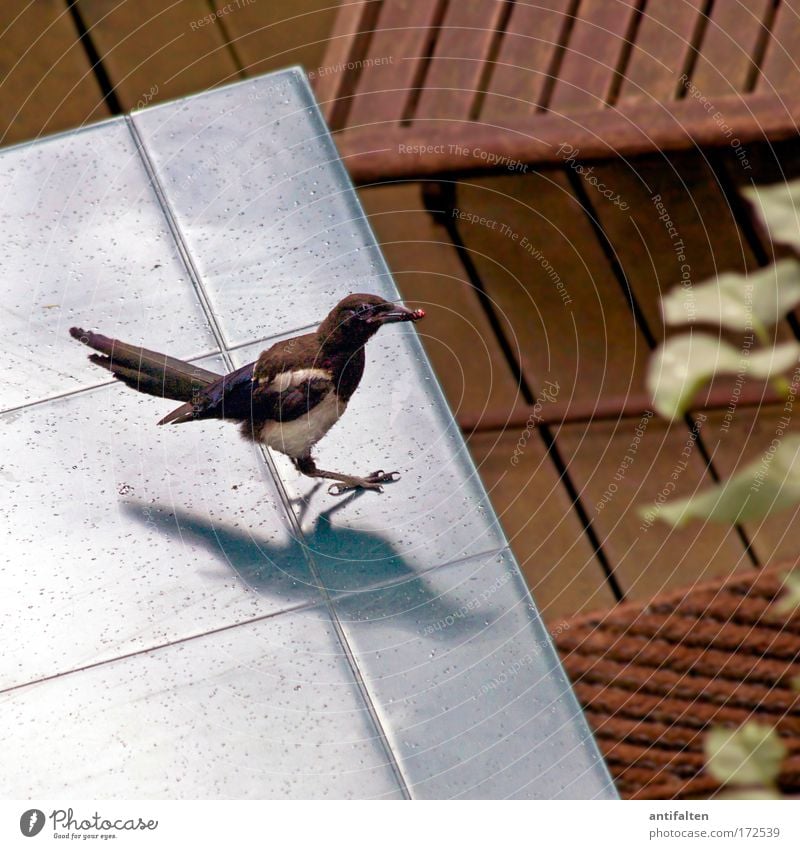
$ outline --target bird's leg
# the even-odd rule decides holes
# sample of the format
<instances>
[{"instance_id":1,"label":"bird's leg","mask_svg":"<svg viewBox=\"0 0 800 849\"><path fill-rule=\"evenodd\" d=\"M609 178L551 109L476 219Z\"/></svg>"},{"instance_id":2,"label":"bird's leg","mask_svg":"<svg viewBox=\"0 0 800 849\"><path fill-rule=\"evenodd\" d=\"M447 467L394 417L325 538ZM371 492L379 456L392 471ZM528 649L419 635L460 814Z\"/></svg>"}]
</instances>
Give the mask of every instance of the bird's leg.
<instances>
[{"instance_id":1,"label":"bird's leg","mask_svg":"<svg viewBox=\"0 0 800 849\"><path fill-rule=\"evenodd\" d=\"M312 457L309 455L304 457L291 458L296 469L304 475L314 478L323 478L337 481L328 488L328 492L333 495L341 495L348 491L356 489L367 489L382 492L382 484L398 481L400 476L397 472L386 473L382 469L363 477L342 474L319 469Z\"/></svg>"}]
</instances>

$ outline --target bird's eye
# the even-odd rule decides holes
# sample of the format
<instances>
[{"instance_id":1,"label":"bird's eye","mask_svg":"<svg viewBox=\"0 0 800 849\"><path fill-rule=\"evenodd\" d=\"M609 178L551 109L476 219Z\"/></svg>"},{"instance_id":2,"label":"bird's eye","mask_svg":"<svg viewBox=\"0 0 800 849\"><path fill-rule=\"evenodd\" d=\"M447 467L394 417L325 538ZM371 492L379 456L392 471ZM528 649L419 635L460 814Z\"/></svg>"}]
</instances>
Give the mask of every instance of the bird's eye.
<instances>
[{"instance_id":1,"label":"bird's eye","mask_svg":"<svg viewBox=\"0 0 800 849\"><path fill-rule=\"evenodd\" d=\"M363 303L358 306L357 313L358 315L362 316L370 312L371 308L369 304Z\"/></svg>"}]
</instances>

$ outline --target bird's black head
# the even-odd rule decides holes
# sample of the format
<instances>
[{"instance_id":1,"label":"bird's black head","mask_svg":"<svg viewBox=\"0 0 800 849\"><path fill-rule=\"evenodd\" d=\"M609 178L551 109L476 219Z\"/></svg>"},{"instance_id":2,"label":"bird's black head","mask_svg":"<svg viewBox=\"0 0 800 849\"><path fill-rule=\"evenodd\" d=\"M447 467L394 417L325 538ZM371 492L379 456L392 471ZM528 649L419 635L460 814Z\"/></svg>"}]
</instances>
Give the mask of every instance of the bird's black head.
<instances>
[{"instance_id":1,"label":"bird's black head","mask_svg":"<svg viewBox=\"0 0 800 849\"><path fill-rule=\"evenodd\" d=\"M352 294L340 301L321 324L317 332L323 345L328 348L333 347L353 348L363 345L383 324L408 321L416 321L424 317L424 310L409 310L373 294Z\"/></svg>"}]
</instances>

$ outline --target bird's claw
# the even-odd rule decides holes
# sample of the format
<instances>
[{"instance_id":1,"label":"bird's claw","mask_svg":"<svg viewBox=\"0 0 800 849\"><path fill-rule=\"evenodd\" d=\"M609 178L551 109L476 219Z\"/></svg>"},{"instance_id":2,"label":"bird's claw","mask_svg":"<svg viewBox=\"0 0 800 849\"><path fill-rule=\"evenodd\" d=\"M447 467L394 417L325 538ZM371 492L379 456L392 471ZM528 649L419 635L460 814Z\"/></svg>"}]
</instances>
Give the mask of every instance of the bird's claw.
<instances>
[{"instance_id":1,"label":"bird's claw","mask_svg":"<svg viewBox=\"0 0 800 849\"><path fill-rule=\"evenodd\" d=\"M340 496L354 489L358 488L358 484L348 484L337 482L330 485L327 490L330 495L335 496Z\"/></svg>"},{"instance_id":2,"label":"bird's claw","mask_svg":"<svg viewBox=\"0 0 800 849\"><path fill-rule=\"evenodd\" d=\"M367 481L377 483L389 483L398 481L401 476L399 472L395 471L387 473L382 470L378 470L370 474L366 479Z\"/></svg>"},{"instance_id":3,"label":"bird's claw","mask_svg":"<svg viewBox=\"0 0 800 849\"><path fill-rule=\"evenodd\" d=\"M335 482L328 487L328 494L335 496L340 496L351 491L361 489L366 489L382 493L383 489L382 484L396 482L401 478L400 474L395 471L387 473L382 470L378 470L363 478L356 478L349 482Z\"/></svg>"}]
</instances>

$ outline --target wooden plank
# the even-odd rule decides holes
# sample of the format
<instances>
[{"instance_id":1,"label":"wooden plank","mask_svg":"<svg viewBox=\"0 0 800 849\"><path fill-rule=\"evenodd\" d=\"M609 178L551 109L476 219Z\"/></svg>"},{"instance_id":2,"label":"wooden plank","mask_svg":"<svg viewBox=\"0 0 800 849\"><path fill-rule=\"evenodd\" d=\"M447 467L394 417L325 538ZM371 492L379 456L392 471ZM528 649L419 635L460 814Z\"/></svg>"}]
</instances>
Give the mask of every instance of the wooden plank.
<instances>
[{"instance_id":1,"label":"wooden plank","mask_svg":"<svg viewBox=\"0 0 800 849\"><path fill-rule=\"evenodd\" d=\"M645 8L626 71L621 84L618 103L626 103L641 99L648 99L664 101L674 99L683 86L680 78L684 70L689 52L692 48L692 39L698 27L701 11L705 4L704 0L683 0L679 3L649 3Z\"/></svg>"},{"instance_id":2,"label":"wooden plank","mask_svg":"<svg viewBox=\"0 0 800 849\"><path fill-rule=\"evenodd\" d=\"M503 19L506 3L495 0L473 0L468 4L449 4L425 80L425 86L420 95L414 118L444 120L451 118L469 118L476 96L480 97L479 87L490 48L497 35L497 28Z\"/></svg>"},{"instance_id":3,"label":"wooden plank","mask_svg":"<svg viewBox=\"0 0 800 849\"><path fill-rule=\"evenodd\" d=\"M363 57L360 45L365 48L371 33L370 20L377 17L381 0L358 0L342 4L335 15L329 39L322 60L322 68L326 71L316 75L312 82L316 97L326 121L332 130L340 130L343 124L333 117L343 104L340 99L349 94L355 83L357 65Z\"/></svg>"},{"instance_id":4,"label":"wooden plank","mask_svg":"<svg viewBox=\"0 0 800 849\"><path fill-rule=\"evenodd\" d=\"M702 580L752 568L735 529L718 525L695 523L678 531L657 520L651 526L637 514L639 508L657 508L660 499L670 499L690 494L710 480L689 432L682 422L668 427L662 420L643 418L622 421L563 426L557 432L557 442L572 479L581 495L604 550L613 565L615 575L627 599L648 599L668 589L691 586Z\"/></svg>"},{"instance_id":5,"label":"wooden plank","mask_svg":"<svg viewBox=\"0 0 800 849\"><path fill-rule=\"evenodd\" d=\"M697 98L670 103L642 102L612 110L593 110L562 115L509 116L504 126L465 121L435 122L408 127L365 127L349 131L336 141L353 178L358 182L433 177L448 174L466 174L492 170L525 171L525 165L563 163L565 138L587 160L636 156L654 152L667 152L729 146L731 137L739 138L743 145L768 139L775 142L796 137L800 123L800 91L777 94L761 94L715 98L711 113ZM452 150L467 149L471 155L454 157ZM718 112L731 132L722 129Z\"/></svg>"},{"instance_id":6,"label":"wooden plank","mask_svg":"<svg viewBox=\"0 0 800 849\"><path fill-rule=\"evenodd\" d=\"M782 141L760 142L748 145L746 149L747 163L744 167L735 151L731 150L724 155L726 161L728 174L735 185L740 188L755 185L764 185L777 182L786 182L800 179L800 137ZM770 246L765 240L764 246L768 250Z\"/></svg>"},{"instance_id":7,"label":"wooden plank","mask_svg":"<svg viewBox=\"0 0 800 849\"><path fill-rule=\"evenodd\" d=\"M706 95L732 95L738 92L746 92L755 69L753 62L760 40L765 36L763 24L773 0L737 0L737 2L718 2L714 4L691 79L693 84Z\"/></svg>"},{"instance_id":8,"label":"wooden plank","mask_svg":"<svg viewBox=\"0 0 800 849\"><path fill-rule=\"evenodd\" d=\"M427 63L435 24L440 7L440 2L421 3L410 0L384 0L380 13L358 81L347 119L348 126L386 122L400 122L419 82L421 71Z\"/></svg>"},{"instance_id":9,"label":"wooden plank","mask_svg":"<svg viewBox=\"0 0 800 849\"><path fill-rule=\"evenodd\" d=\"M734 212L705 156L690 152L670 157L656 156L638 159L633 163L599 164L593 173L604 186L610 186L630 207L624 212L595 192L588 190L595 203L595 209L646 320L658 342L664 335L659 299L662 294L675 288L692 286L727 270L743 272L758 266L749 243L739 228ZM700 394L699 403L712 394L730 397L735 380L727 378L714 382ZM777 339L791 338L791 331L784 322L776 328ZM729 334L728 341L738 346L742 344L741 334ZM635 72L638 58L634 55L630 68Z\"/></svg>"},{"instance_id":10,"label":"wooden plank","mask_svg":"<svg viewBox=\"0 0 800 849\"><path fill-rule=\"evenodd\" d=\"M637 159L635 164L619 162L596 167L597 178L620 196L629 207L627 213L620 214L620 206L608 203L596 192L590 192L601 223L612 244L651 330L657 337L661 337L660 295L676 287L690 287L725 270L746 271L757 265L716 175L703 154L687 153L670 157L658 156ZM677 6L657 5L641 25L636 49L631 54L626 77L620 89L620 103L631 103L630 95L669 99L682 88L679 78L690 39L698 23L699 3ZM662 52L667 45L675 53L670 67L667 53Z\"/></svg>"},{"instance_id":11,"label":"wooden plank","mask_svg":"<svg viewBox=\"0 0 800 849\"><path fill-rule=\"evenodd\" d=\"M635 437L614 422L594 425L574 425L557 429L556 443L587 510L594 503L597 516L591 514L604 550L624 591L633 597L648 597L661 590L665 555L663 529L638 531L639 519L631 507L631 498L611 498L612 510L603 500L611 486L621 486L613 478L620 475L624 484L629 468L621 465ZM605 380L611 384L601 394L606 398L613 392L622 395L643 385L643 361L648 349L592 232L584 232L569 240L585 251L594 249L598 257L584 256L592 269L598 269L593 285L605 277L606 283L597 312L610 327L605 338L583 285L580 289L580 311L585 323L577 334L589 354L578 362L576 384L567 384L568 397L584 404ZM629 8L626 15L607 18L615 9L608 3L580 6L580 17L569 43L572 52L565 57L551 103L553 110L581 108L587 111L574 123L581 125L583 115L613 99L616 74L626 48L620 41L631 33L635 11ZM688 556L681 559L676 579L681 582L706 566L726 570L750 562L735 530L729 537L707 533L701 538L683 537ZM666 470L669 454L660 454L661 446L679 447L689 434L682 425L667 430L659 422L634 450L644 458L650 453L649 463L628 479L628 485L641 474L640 487L645 492ZM685 484L706 477L704 465L695 455L681 472ZM554 217L563 233L571 225L590 229L585 217L573 209L564 222ZM590 26L614 30L617 36L599 44L589 39ZM604 210L624 213L620 205L604 200ZM589 181L590 174L583 172L587 193L600 187ZM566 279L581 282L580 269L570 270ZM607 449L610 445L623 450L613 461ZM546 204L550 218L559 205L557 201ZM559 334L562 349L569 335L564 327ZM542 192L529 188L528 197L539 200ZM551 322L556 314L551 307L543 312ZM607 467L598 479L597 468L604 462ZM554 241L538 237L549 248ZM564 134L562 138L574 139L574 134ZM664 436L656 440L660 428ZM724 557L714 556L722 549ZM621 221L630 221L623 213Z\"/></svg>"},{"instance_id":12,"label":"wooden plank","mask_svg":"<svg viewBox=\"0 0 800 849\"><path fill-rule=\"evenodd\" d=\"M181 0L167 4L157 0L79 0L79 9L122 107L126 110L177 97L236 80L240 75L224 36L220 22L226 14L235 15L236 9L216 17L214 12L224 10L228 6L212 11L204 0Z\"/></svg>"},{"instance_id":13,"label":"wooden plank","mask_svg":"<svg viewBox=\"0 0 800 849\"><path fill-rule=\"evenodd\" d=\"M605 395L597 401L586 403L573 400L556 401L538 409L533 405L517 405L510 413L504 412L499 416L488 410L479 419L469 416L467 410L459 411L458 419L462 429L470 431L478 427L482 430L494 430L517 427L524 428L534 412L542 424L550 425L609 420L639 416L652 408L652 398L642 385L623 396ZM731 400L732 384L720 384L699 392L693 400L690 412L703 412L718 411L727 408ZM781 401L781 396L771 387L753 381L742 384L738 391L738 403L740 407L756 407Z\"/></svg>"},{"instance_id":14,"label":"wooden plank","mask_svg":"<svg viewBox=\"0 0 800 849\"><path fill-rule=\"evenodd\" d=\"M744 273L757 267L756 259L746 238L740 229L735 213L719 182L719 177L703 153L684 153L666 158L662 156L639 158L633 163L600 164L594 173L604 186L610 186L629 205L629 210L621 215L619 206L607 202L596 192L590 192L599 219L612 245L651 330L658 340L663 335L659 297L674 288L689 287L729 270ZM678 63L667 76L654 75L649 52L658 38L645 21L640 29L638 43L642 49L632 52L626 80L621 89L621 101L625 102L633 80L652 80L656 87L654 92L644 91L655 98L680 85ZM698 8L687 5L680 8L657 6L656 10L685 34L690 33L697 23ZM778 327L778 338L791 338L789 328L784 323ZM741 341L738 335L729 340L738 345ZM714 384L707 391L714 392Z\"/></svg>"},{"instance_id":15,"label":"wooden plank","mask_svg":"<svg viewBox=\"0 0 800 849\"><path fill-rule=\"evenodd\" d=\"M709 479L686 428L679 424L667 429L660 422L652 426L635 451L648 464L630 477L626 468L619 484L620 464L614 472L599 429L604 428L613 454L623 450L614 423L590 425L585 444L586 426L575 425L559 429L557 441L573 480L587 503L594 503L598 515L593 522L622 589L631 597L649 597L665 587L693 583L699 570L709 569L711 574L726 574L730 569L748 567L750 562L735 529L712 529L675 532L664 526L642 524L632 506L632 494L627 491L632 485L647 498L658 499L667 487L695 487L700 481ZM674 280L676 270L681 276L696 260L698 273L713 272L719 261L736 268L754 263L725 199L703 157L692 154L665 168L664 157L654 157L649 166L637 161L636 173L622 164L599 165L593 175L600 184L587 183L587 191L650 328L660 336L661 322L658 312L659 280L664 273ZM639 69L642 54L633 53L628 69L636 80L648 78ZM602 187L613 191L615 203L596 194ZM684 469L680 464L688 444L691 453ZM672 542L683 555L675 566ZM633 82L626 82L620 89L623 99ZM714 240L708 234L708 219L714 222ZM667 84L650 74L650 78L663 88ZM671 584L663 582L663 574L670 575ZM625 483L625 490L609 490ZM673 222L679 222L685 236L677 228ZM624 211L620 199L629 207Z\"/></svg>"},{"instance_id":16,"label":"wooden plank","mask_svg":"<svg viewBox=\"0 0 800 849\"><path fill-rule=\"evenodd\" d=\"M733 212L704 156L692 152L665 158L661 156L641 158L630 164L600 164L592 171L601 185L619 196L626 208L608 201L599 191L587 184L587 192L650 328L658 338L661 334L660 296L678 287L688 288L727 270L742 272L754 269L757 264L750 248L739 228Z\"/></svg>"},{"instance_id":17,"label":"wooden plank","mask_svg":"<svg viewBox=\"0 0 800 849\"><path fill-rule=\"evenodd\" d=\"M454 414L460 416L466 414L477 426L487 412L502 419L507 418L517 403L518 389L508 365L488 322L486 315L443 226L439 225L424 207L418 185L406 184L401 186L376 187L362 190L360 196L396 281L406 301L424 308L427 313L425 321L420 327L421 338Z\"/></svg>"},{"instance_id":18,"label":"wooden plank","mask_svg":"<svg viewBox=\"0 0 800 849\"><path fill-rule=\"evenodd\" d=\"M533 115L543 102L546 92L550 86L550 74L559 46L559 40L568 23L566 15L572 4L569 0L537 0L533 2L518 1L514 5L489 83L480 117L484 122L505 123L504 119L520 114Z\"/></svg>"},{"instance_id":19,"label":"wooden plank","mask_svg":"<svg viewBox=\"0 0 800 849\"><path fill-rule=\"evenodd\" d=\"M660 342L667 334L660 314L660 297L672 290L692 287L725 271L745 272L754 270L758 264L748 241L739 228L734 212L716 181L716 176L703 156L691 153L671 157L667 163L662 156L636 160L635 166L618 164L598 165L593 173L602 185L611 187L630 206L625 212L595 192L590 192L594 200L596 213L656 342ZM712 398L726 406L737 381L735 377L721 376L700 390L695 402L698 407L708 403ZM780 322L769 330L774 342L794 339L793 333L786 322ZM732 332L722 332L722 338L737 349L743 349L744 334ZM764 393L757 380L748 389L754 393Z\"/></svg>"},{"instance_id":20,"label":"wooden plank","mask_svg":"<svg viewBox=\"0 0 800 849\"><path fill-rule=\"evenodd\" d=\"M563 620L580 613L610 608L616 602L605 576L542 442L536 433L522 437L525 430L475 434L469 440L469 447L541 614L548 625L555 628ZM510 462L516 456L518 463Z\"/></svg>"},{"instance_id":21,"label":"wooden plank","mask_svg":"<svg viewBox=\"0 0 800 849\"><path fill-rule=\"evenodd\" d=\"M306 70L313 85L318 80L336 78L338 71L327 63L326 53L339 8L332 0L272 0L268 3L240 0L234 12L220 19L246 76L255 76L294 65L302 65ZM343 5L342 12L349 7Z\"/></svg>"},{"instance_id":22,"label":"wooden plank","mask_svg":"<svg viewBox=\"0 0 800 849\"><path fill-rule=\"evenodd\" d=\"M707 424L705 442L723 479L729 478L748 464L765 458L773 440L797 428L798 415L793 402L786 407L782 404L766 406L760 409L742 408L733 405L726 411L712 414ZM800 505L774 514L761 521L745 523L744 529L760 562L765 565L782 560L796 560L798 555L797 530L800 514Z\"/></svg>"},{"instance_id":23,"label":"wooden plank","mask_svg":"<svg viewBox=\"0 0 800 849\"><path fill-rule=\"evenodd\" d=\"M3 7L5 21L0 41L0 143L9 144L77 126L107 117L109 112L65 4L56 0L37 0L36 4L25 0L9 0Z\"/></svg>"},{"instance_id":24,"label":"wooden plank","mask_svg":"<svg viewBox=\"0 0 800 849\"><path fill-rule=\"evenodd\" d=\"M618 66L626 48L628 36L638 13L635 3L630 0L585 0L579 5L576 21L564 55L549 107L553 111L562 113L570 110L600 108L608 103L612 95Z\"/></svg>"},{"instance_id":25,"label":"wooden plank","mask_svg":"<svg viewBox=\"0 0 800 849\"><path fill-rule=\"evenodd\" d=\"M518 347L523 370L534 395L547 379L560 383L559 401L591 405L610 394L623 396L642 384L648 346L637 327L621 289L596 238L584 210L576 200L563 173L559 171L463 183L459 186L458 211L460 232L490 298L496 305L512 346Z\"/></svg>"},{"instance_id":26,"label":"wooden plank","mask_svg":"<svg viewBox=\"0 0 800 849\"><path fill-rule=\"evenodd\" d=\"M800 0L783 0L777 10L771 38L767 46L763 64L756 86L756 91L786 91L795 90L800 83L800 68L798 64L798 54L800 50Z\"/></svg>"},{"instance_id":27,"label":"wooden plank","mask_svg":"<svg viewBox=\"0 0 800 849\"><path fill-rule=\"evenodd\" d=\"M738 149L731 149L722 155L721 159L732 185L739 189L757 184L765 184L790 181L800 179L800 145L797 138L780 142L758 143ZM761 225L755 224L754 235L767 258L770 262L793 254L790 247L772 242L768 233L762 231ZM800 319L800 313L794 310L795 318Z\"/></svg>"}]
</instances>

